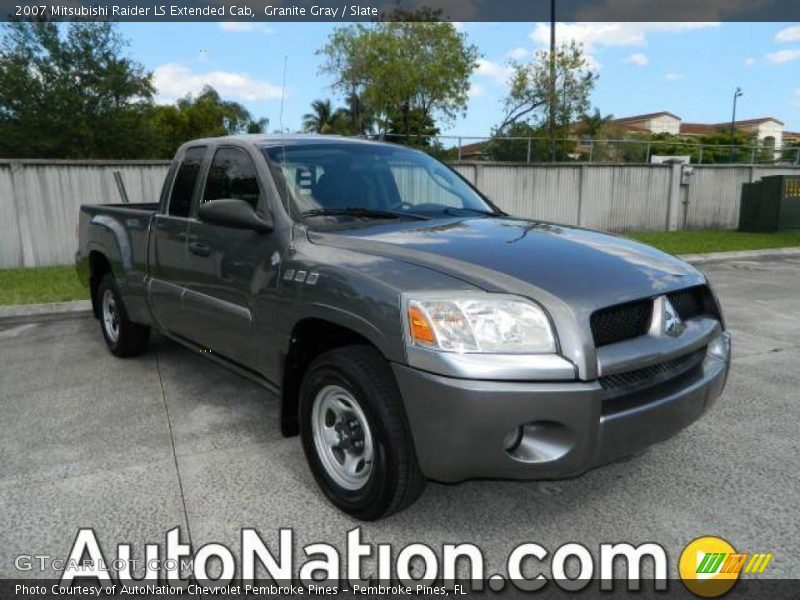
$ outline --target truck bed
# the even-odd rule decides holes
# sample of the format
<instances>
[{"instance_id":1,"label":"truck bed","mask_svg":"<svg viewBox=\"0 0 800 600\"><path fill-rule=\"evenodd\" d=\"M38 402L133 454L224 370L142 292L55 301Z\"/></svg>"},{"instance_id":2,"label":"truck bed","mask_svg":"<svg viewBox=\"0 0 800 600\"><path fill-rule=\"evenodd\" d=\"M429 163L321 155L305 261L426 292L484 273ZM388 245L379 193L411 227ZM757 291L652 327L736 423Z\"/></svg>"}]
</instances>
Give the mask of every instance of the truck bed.
<instances>
[{"instance_id":1,"label":"truck bed","mask_svg":"<svg viewBox=\"0 0 800 600\"><path fill-rule=\"evenodd\" d=\"M78 230L78 250L76 254L76 265L79 279L89 287L93 261L98 260L106 261L126 299L126 307L132 320L147 324L150 320L150 313L146 305L145 286L148 275L148 259L151 222L160 209L160 203L138 203L134 204L116 203L112 204L87 204L81 206Z\"/></svg>"}]
</instances>

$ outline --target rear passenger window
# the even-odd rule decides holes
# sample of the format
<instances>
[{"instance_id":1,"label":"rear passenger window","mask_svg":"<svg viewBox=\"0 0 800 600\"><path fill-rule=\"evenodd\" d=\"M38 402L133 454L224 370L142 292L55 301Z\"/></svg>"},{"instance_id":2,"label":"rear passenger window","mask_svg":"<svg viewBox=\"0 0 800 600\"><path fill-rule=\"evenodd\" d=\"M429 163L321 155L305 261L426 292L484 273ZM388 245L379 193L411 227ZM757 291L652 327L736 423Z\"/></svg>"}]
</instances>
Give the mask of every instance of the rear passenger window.
<instances>
[{"instance_id":1,"label":"rear passenger window","mask_svg":"<svg viewBox=\"0 0 800 600\"><path fill-rule=\"evenodd\" d=\"M256 210L260 194L255 165L249 155L242 150L231 148L223 148L216 152L208 174L202 201L203 203L219 199L238 199L246 201Z\"/></svg>"},{"instance_id":2,"label":"rear passenger window","mask_svg":"<svg viewBox=\"0 0 800 600\"><path fill-rule=\"evenodd\" d=\"M193 192L203 159L206 151L206 147L191 147L185 153L175 178L171 192L168 209L168 214L181 217L188 217L190 210Z\"/></svg>"}]
</instances>

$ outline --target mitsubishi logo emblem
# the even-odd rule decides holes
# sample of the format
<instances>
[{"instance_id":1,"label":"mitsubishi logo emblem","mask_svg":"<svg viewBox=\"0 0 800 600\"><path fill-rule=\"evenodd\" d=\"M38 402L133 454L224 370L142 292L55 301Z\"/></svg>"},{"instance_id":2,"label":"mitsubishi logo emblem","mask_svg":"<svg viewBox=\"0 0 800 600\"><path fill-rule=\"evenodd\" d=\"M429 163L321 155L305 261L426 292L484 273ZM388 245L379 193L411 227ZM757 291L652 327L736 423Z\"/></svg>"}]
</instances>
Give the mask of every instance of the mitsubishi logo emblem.
<instances>
[{"instance_id":1,"label":"mitsubishi logo emblem","mask_svg":"<svg viewBox=\"0 0 800 600\"><path fill-rule=\"evenodd\" d=\"M663 315L662 319L663 327L663 332L667 335L673 337L678 337L685 329L685 325L667 297L664 297L663 308Z\"/></svg>"},{"instance_id":2,"label":"mitsubishi logo emblem","mask_svg":"<svg viewBox=\"0 0 800 600\"><path fill-rule=\"evenodd\" d=\"M686 325L680 317L677 311L666 296L659 296L654 299L653 314L650 329L650 335L657 336L661 336L678 337L686 330Z\"/></svg>"}]
</instances>

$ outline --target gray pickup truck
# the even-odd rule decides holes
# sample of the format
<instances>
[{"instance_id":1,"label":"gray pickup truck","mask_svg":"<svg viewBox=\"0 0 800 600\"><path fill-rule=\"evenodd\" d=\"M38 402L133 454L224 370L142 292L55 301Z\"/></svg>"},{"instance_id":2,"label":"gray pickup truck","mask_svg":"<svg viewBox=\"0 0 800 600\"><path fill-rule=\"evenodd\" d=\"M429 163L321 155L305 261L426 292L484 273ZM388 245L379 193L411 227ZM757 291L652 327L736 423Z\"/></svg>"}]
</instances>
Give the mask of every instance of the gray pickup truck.
<instances>
[{"instance_id":1,"label":"gray pickup truck","mask_svg":"<svg viewBox=\"0 0 800 600\"><path fill-rule=\"evenodd\" d=\"M718 303L704 275L688 264L639 243L589 230L509 217L451 169L423 153L394 145L323 136L245 136L197 140L181 146L167 175L159 203L82 206L76 259L79 276L88 287L108 348L117 356L131 356L145 351L151 329L263 385L280 398L282 433L300 436L310 468L324 493L340 509L363 520L379 519L408 506L420 496L427 478L450 483L473 478L539 479L568 477L641 450L682 430L707 411L726 385L731 346Z\"/></svg>"}]
</instances>

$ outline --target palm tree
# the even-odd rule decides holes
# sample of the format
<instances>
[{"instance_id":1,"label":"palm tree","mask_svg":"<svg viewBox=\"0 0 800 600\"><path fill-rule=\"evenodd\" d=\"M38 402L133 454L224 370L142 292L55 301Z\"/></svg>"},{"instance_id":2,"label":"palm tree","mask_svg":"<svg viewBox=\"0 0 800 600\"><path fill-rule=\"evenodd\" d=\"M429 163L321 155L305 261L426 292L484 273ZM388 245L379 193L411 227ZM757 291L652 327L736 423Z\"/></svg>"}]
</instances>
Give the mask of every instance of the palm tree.
<instances>
[{"instance_id":1,"label":"palm tree","mask_svg":"<svg viewBox=\"0 0 800 600\"><path fill-rule=\"evenodd\" d=\"M266 133L268 129L269 125L269 118L261 118L260 119L254 120L249 123L247 130L248 133L253 134Z\"/></svg>"},{"instance_id":2,"label":"palm tree","mask_svg":"<svg viewBox=\"0 0 800 600\"><path fill-rule=\"evenodd\" d=\"M305 132L328 133L333 130L337 116L332 107L330 100L316 100L311 103L312 112L308 113L303 116L303 127Z\"/></svg>"}]
</instances>

